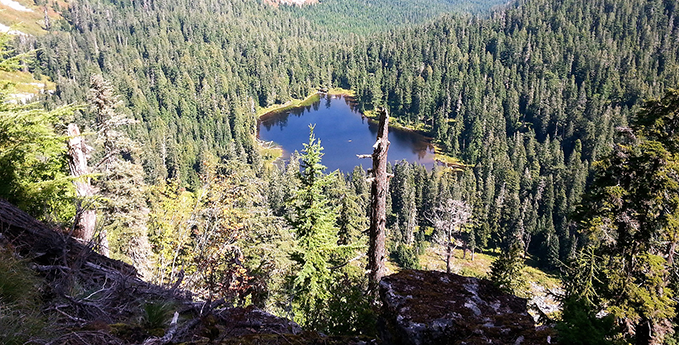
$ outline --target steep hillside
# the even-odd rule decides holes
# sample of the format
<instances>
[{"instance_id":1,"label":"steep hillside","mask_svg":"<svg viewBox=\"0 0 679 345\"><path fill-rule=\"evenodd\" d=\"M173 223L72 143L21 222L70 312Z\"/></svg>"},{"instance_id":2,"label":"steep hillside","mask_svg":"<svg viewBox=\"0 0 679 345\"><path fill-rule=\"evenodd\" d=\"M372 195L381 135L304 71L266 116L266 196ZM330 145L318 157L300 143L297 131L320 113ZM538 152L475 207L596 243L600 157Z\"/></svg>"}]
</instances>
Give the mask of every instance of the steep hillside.
<instances>
[{"instance_id":1,"label":"steep hillside","mask_svg":"<svg viewBox=\"0 0 679 345\"><path fill-rule=\"evenodd\" d=\"M134 175L118 184L96 181L100 185L124 191L107 195L134 195L112 207L97 206L104 219L122 219L106 224L119 251L132 243L150 243L139 256L155 268L155 280L168 281L186 272L194 277L185 286L206 296L219 293L235 301L248 301L283 315L294 309L296 322L335 333L340 326L360 334L364 319L345 317L350 314L368 318L359 252L355 265L306 265L304 255L323 257L326 253L300 252L298 237L312 233L299 228L306 218L299 201L305 187L320 198L324 240L357 251L367 243L364 231L369 192L364 169L356 168L351 174L327 176L315 169L310 180L299 175L298 160L283 168L265 166L254 136L257 110L302 99L319 89L338 87L355 91L357 108L367 112L386 106L396 123L426 130L446 153L462 162L463 169L454 170L401 163L392 166L388 211L389 244L402 266L416 266L422 244L499 252L506 270L520 271L527 255L535 258L534 265L559 274L579 255L584 242L582 224L572 217L592 180L590 173L621 139L615 132L633 122L642 101L679 84L679 9L675 2L660 0L529 0L513 3L487 17L464 14L425 19L433 6L411 11L382 2L322 2L313 6L272 6L249 0L178 0L174 1L84 0L70 3L63 31L36 38L38 56L30 71L51 77L59 86L45 106L86 101L92 74L102 74L114 85L109 95L121 95L117 114L138 120L122 131L138 141L143 150L120 153L117 160L135 165ZM448 237L432 218L432 214L460 210L472 215ZM96 106L75 113L74 121L92 133L107 128ZM196 284L207 261L221 275L219 284ZM645 258L672 261L675 246L670 247ZM358 13L358 23L330 15L334 13ZM321 313L336 305L354 307L331 315ZM310 298L303 280L318 278ZM100 139L93 157L108 155ZM375 16L385 20L368 27L361 25ZM343 268L336 276L326 272L326 266ZM308 186L318 176L324 185ZM304 266L306 277L295 276ZM408 6L433 2L411 1ZM319 148L312 166L319 162ZM659 193L675 200L673 193Z\"/></svg>"},{"instance_id":2,"label":"steep hillside","mask_svg":"<svg viewBox=\"0 0 679 345\"><path fill-rule=\"evenodd\" d=\"M160 345L180 343L198 345L217 344L298 344L351 345L384 343L377 338L351 336L329 336L315 332L303 331L295 322L269 314L251 306L246 308L229 306L225 299L201 301L193 299L189 293L178 288L181 278L171 286L161 287L140 280L134 268L121 262L99 255L66 234L56 232L0 198L0 315L0 342L7 345L30 343L45 344L107 344L124 345L131 344ZM551 331L537 331L527 311L526 300L500 292L488 281L437 272L405 271L384 279L381 285L384 306L380 318L400 323L397 327L384 327L381 331L382 340L400 336L398 329L404 322L401 314L417 309L420 324L424 324L428 329L406 327L406 336L412 339L434 335L441 344L463 337L473 340L482 338L484 342L513 344L518 337L526 344L542 344ZM481 324L480 320L494 320L478 332L468 332ZM475 295L472 306L459 302L471 299ZM396 298L407 292L409 298ZM460 312L467 323L460 323ZM400 343L387 340L385 344ZM512 342L504 342L509 336ZM407 300L407 306L400 305Z\"/></svg>"},{"instance_id":3,"label":"steep hillside","mask_svg":"<svg viewBox=\"0 0 679 345\"><path fill-rule=\"evenodd\" d=\"M8 32L19 35L43 35L55 27L60 27L61 11L68 9L68 3L61 1L46 1L42 5L38 6L32 1L21 0L17 1L13 0L1 0L0 5L0 32Z\"/></svg>"},{"instance_id":4,"label":"steep hillside","mask_svg":"<svg viewBox=\"0 0 679 345\"><path fill-rule=\"evenodd\" d=\"M294 5L299 6L317 4L319 0L264 0L264 3L269 4L274 6L283 5Z\"/></svg>"},{"instance_id":5,"label":"steep hillside","mask_svg":"<svg viewBox=\"0 0 679 345\"><path fill-rule=\"evenodd\" d=\"M480 0L476 1L458 0L325 0L313 6L282 7L281 10L289 11L331 31L346 34L354 33L367 34L409 25L425 23L447 14L474 14L486 17L492 9L502 6L511 2L504 0Z\"/></svg>"},{"instance_id":6,"label":"steep hillside","mask_svg":"<svg viewBox=\"0 0 679 345\"><path fill-rule=\"evenodd\" d=\"M59 27L61 18L60 8L67 8L67 4L63 2L53 1L37 7L32 1L1 0L0 5L0 32L15 36L26 45L31 41L31 36L45 35L55 26ZM23 71L10 72L4 71L0 72L0 80L11 83L14 89L10 91L10 101L24 103L34 98L38 95L46 93L53 93L57 87L47 76L35 76L25 68Z\"/></svg>"},{"instance_id":7,"label":"steep hillside","mask_svg":"<svg viewBox=\"0 0 679 345\"><path fill-rule=\"evenodd\" d=\"M316 333L303 333L300 327L292 321L276 317L255 308L229 308L223 299L215 301L196 301L188 292L177 289L181 279L172 286L162 287L142 281L133 267L97 254L90 248L65 234L54 231L4 200L0 199L0 343L6 345L23 344L27 342L42 344L134 344L161 345L180 342L194 344L222 344L241 343L245 339L261 337L267 341L260 344L278 344L281 339L294 339L296 344L357 344L359 340L353 337L328 338Z\"/></svg>"}]
</instances>

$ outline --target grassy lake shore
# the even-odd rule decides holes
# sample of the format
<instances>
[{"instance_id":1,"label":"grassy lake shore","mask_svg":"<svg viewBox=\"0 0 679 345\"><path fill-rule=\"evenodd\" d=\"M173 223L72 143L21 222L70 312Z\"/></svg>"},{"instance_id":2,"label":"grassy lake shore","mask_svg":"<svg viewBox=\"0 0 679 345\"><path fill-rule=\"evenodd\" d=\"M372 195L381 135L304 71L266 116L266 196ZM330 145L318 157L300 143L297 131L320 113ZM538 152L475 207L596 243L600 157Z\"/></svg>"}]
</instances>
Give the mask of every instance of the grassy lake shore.
<instances>
[{"instance_id":1,"label":"grassy lake shore","mask_svg":"<svg viewBox=\"0 0 679 345\"><path fill-rule=\"evenodd\" d=\"M256 111L256 116L258 119L262 119L268 116L280 113L292 109L310 106L319 101L322 95L338 96L355 97L355 91L339 88L332 88L325 91L318 91L310 94L304 99L293 99L282 104L275 104L265 108L261 108Z\"/></svg>"},{"instance_id":2,"label":"grassy lake shore","mask_svg":"<svg viewBox=\"0 0 679 345\"><path fill-rule=\"evenodd\" d=\"M351 90L339 88L332 88L325 90L321 90L310 94L304 99L293 99L282 104L278 104L263 108L257 109L256 115L259 120L293 109L310 106L319 101L322 95L337 96L342 96L351 98L355 97L355 92ZM434 148L434 160L446 166L458 171L464 170L467 166L457 158L447 155L442 147L433 140L428 134L428 129L424 123L419 124L415 126L402 123L396 117L391 117L389 126L393 129L404 131L413 132L423 136L426 140L432 144ZM273 162L281 157L283 153L282 148L269 145L263 145L260 142L260 151L267 162ZM373 110L368 110L363 113L370 121L378 121L379 115L377 111Z\"/></svg>"},{"instance_id":3,"label":"grassy lake shore","mask_svg":"<svg viewBox=\"0 0 679 345\"><path fill-rule=\"evenodd\" d=\"M457 171L462 171L468 166L458 159L447 154L441 145L435 142L432 137L429 136L429 132L427 126L423 123L414 126L405 124L399 121L398 118L390 117L389 122L389 127L400 130L414 132L421 135L427 139L434 148L434 159L435 161L453 169ZM379 113L375 110L367 110L363 114L372 121L379 121Z\"/></svg>"},{"instance_id":4,"label":"grassy lake shore","mask_svg":"<svg viewBox=\"0 0 679 345\"><path fill-rule=\"evenodd\" d=\"M256 111L256 116L258 119L262 119L268 116L280 113L291 109L309 106L320 100L320 93L316 92L308 96L304 100L293 99L289 101L282 104L278 104L263 108Z\"/></svg>"}]
</instances>

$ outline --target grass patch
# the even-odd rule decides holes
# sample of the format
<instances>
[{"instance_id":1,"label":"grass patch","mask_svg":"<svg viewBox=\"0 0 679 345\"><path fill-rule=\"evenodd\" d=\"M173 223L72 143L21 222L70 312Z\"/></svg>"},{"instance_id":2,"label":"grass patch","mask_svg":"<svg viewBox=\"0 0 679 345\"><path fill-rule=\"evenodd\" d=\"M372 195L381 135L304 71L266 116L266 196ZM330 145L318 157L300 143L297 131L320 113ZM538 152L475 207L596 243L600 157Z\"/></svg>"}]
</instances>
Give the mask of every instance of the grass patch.
<instances>
[{"instance_id":1,"label":"grass patch","mask_svg":"<svg viewBox=\"0 0 679 345\"><path fill-rule=\"evenodd\" d=\"M8 252L0 247L0 343L9 345L26 343L33 337L41 334L46 326L40 311L40 299L39 286L41 281L27 265L26 263L16 259Z\"/></svg>"},{"instance_id":2,"label":"grass patch","mask_svg":"<svg viewBox=\"0 0 679 345\"><path fill-rule=\"evenodd\" d=\"M326 93L327 95L336 96L344 96L355 97L356 93L352 90L340 88L330 88Z\"/></svg>"},{"instance_id":3,"label":"grass patch","mask_svg":"<svg viewBox=\"0 0 679 345\"><path fill-rule=\"evenodd\" d=\"M259 153L263 163L263 167L268 171L274 168L276 161L282 158L284 152L282 147L277 144L273 142L268 142L257 139L257 145Z\"/></svg>"},{"instance_id":4,"label":"grass patch","mask_svg":"<svg viewBox=\"0 0 679 345\"><path fill-rule=\"evenodd\" d=\"M172 303L165 301L156 301L152 302L147 302L143 307L144 311L143 318L143 326L149 330L158 329L164 329L169 323L174 313L175 307Z\"/></svg>"},{"instance_id":5,"label":"grass patch","mask_svg":"<svg viewBox=\"0 0 679 345\"><path fill-rule=\"evenodd\" d=\"M462 171L466 169L466 168L470 166L465 164L457 158L449 155L439 146L441 145L434 144L434 160L448 167L453 169L455 171Z\"/></svg>"},{"instance_id":6,"label":"grass patch","mask_svg":"<svg viewBox=\"0 0 679 345\"><path fill-rule=\"evenodd\" d=\"M255 112L258 118L271 114L275 114L286 111L291 109L303 107L310 106L319 101L320 101L320 94L316 92L301 100L293 99L283 104L273 105L269 107L265 108L261 108Z\"/></svg>"},{"instance_id":7,"label":"grass patch","mask_svg":"<svg viewBox=\"0 0 679 345\"><path fill-rule=\"evenodd\" d=\"M4 25L10 26L12 30L17 30L29 35L38 36L46 34L47 32L44 28L44 11L42 7L35 6L33 2L19 0L17 2L33 11L28 12L15 10L4 6L0 6L0 22ZM60 14L53 9L50 5L47 12L53 27L58 20L62 18ZM60 9L67 9L69 5L65 2L59 2L58 4Z\"/></svg>"},{"instance_id":8,"label":"grass patch","mask_svg":"<svg viewBox=\"0 0 679 345\"><path fill-rule=\"evenodd\" d=\"M283 156L283 151L282 147L278 146L272 142L260 142L259 149L260 155L265 166L271 166L272 164Z\"/></svg>"},{"instance_id":9,"label":"grass patch","mask_svg":"<svg viewBox=\"0 0 679 345\"><path fill-rule=\"evenodd\" d=\"M429 129L424 123L412 124L407 124L403 122L396 117L390 115L389 120L389 128L406 131L416 132L425 136L427 136ZM376 110L366 110L363 114L370 119L375 121L379 121L379 112Z\"/></svg>"},{"instance_id":10,"label":"grass patch","mask_svg":"<svg viewBox=\"0 0 679 345\"><path fill-rule=\"evenodd\" d=\"M397 264L392 261L388 259L385 264L387 271L386 275L398 273L401 269Z\"/></svg>"},{"instance_id":11,"label":"grass patch","mask_svg":"<svg viewBox=\"0 0 679 345\"><path fill-rule=\"evenodd\" d=\"M0 248L0 299L1 303L12 304L24 308L31 308L36 307L39 299L38 286L40 281L30 269L22 262L12 257L12 255L4 250Z\"/></svg>"},{"instance_id":12,"label":"grass patch","mask_svg":"<svg viewBox=\"0 0 679 345\"><path fill-rule=\"evenodd\" d=\"M453 252L453 256L451 260L451 272L466 276L471 276L479 278L483 278L487 277L490 271L491 263L495 260L494 256L482 253L475 253L473 262L468 251L467 258L463 260L463 252L460 248ZM446 267L445 259L441 255L437 253L436 248L429 244L426 249L424 254L420 255L420 264L423 269L445 271Z\"/></svg>"},{"instance_id":13,"label":"grass patch","mask_svg":"<svg viewBox=\"0 0 679 345\"><path fill-rule=\"evenodd\" d=\"M260 151L263 160L267 163L271 163L282 157L282 148L278 147L270 147L268 148L262 148Z\"/></svg>"},{"instance_id":14,"label":"grass patch","mask_svg":"<svg viewBox=\"0 0 679 345\"><path fill-rule=\"evenodd\" d=\"M498 254L491 251L476 253L472 262L468 251L466 259L462 259L463 253L460 248L454 251L451 263L452 272L465 276L470 276L480 278L486 278L489 276L491 264L496 259ZM523 271L526 281L535 283L549 289L554 289L559 288L561 284L559 278L552 275L538 268L527 265ZM445 271L446 267L444 260L431 245L426 248L425 253L420 256L420 264L423 269Z\"/></svg>"},{"instance_id":15,"label":"grass patch","mask_svg":"<svg viewBox=\"0 0 679 345\"><path fill-rule=\"evenodd\" d=\"M48 77L42 76L40 80L35 80L32 73L19 71L12 72L0 71L0 80L14 84L14 89L13 93L30 94L39 94L43 92L56 90L56 83L50 81Z\"/></svg>"},{"instance_id":16,"label":"grass patch","mask_svg":"<svg viewBox=\"0 0 679 345\"><path fill-rule=\"evenodd\" d=\"M545 272L535 267L528 266L524 269L524 273L527 281L537 283L537 284L549 289L556 289L561 287L561 283L559 279L553 275Z\"/></svg>"}]
</instances>

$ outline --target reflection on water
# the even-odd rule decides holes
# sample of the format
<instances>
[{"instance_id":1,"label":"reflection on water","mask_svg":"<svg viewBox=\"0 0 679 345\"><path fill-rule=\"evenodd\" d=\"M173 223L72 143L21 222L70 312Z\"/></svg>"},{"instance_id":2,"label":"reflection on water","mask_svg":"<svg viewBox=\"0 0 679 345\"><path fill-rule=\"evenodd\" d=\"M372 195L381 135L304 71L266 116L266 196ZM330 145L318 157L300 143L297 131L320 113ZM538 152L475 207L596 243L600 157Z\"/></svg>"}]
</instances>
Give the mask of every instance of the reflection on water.
<instances>
[{"instance_id":1,"label":"reflection on water","mask_svg":"<svg viewBox=\"0 0 679 345\"><path fill-rule=\"evenodd\" d=\"M357 111L353 101L350 97L328 96L322 96L320 100L313 105L267 116L259 121L259 138L266 141L273 141L282 146L285 152L285 158L289 157L290 152L303 150L303 143L308 143L310 123L315 125L314 134L321 140L321 144L324 148L322 162L331 171L338 169L343 172L349 172L357 165L369 166L373 163L368 159L357 159L356 154L370 154L377 135L377 123L370 121ZM390 146L388 154L389 161L393 163L402 160L424 164L430 167L434 162L434 150L428 139L423 136L413 132L398 130L391 128L389 134Z\"/></svg>"}]
</instances>

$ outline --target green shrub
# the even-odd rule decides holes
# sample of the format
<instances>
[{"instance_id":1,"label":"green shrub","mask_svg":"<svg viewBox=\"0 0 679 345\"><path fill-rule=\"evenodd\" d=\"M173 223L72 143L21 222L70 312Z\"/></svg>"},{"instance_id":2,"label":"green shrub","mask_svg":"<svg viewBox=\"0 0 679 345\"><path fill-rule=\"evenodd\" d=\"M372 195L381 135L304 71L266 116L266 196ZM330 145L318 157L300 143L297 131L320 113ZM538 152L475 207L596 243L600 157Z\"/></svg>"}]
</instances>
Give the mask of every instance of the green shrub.
<instances>
[{"instance_id":1,"label":"green shrub","mask_svg":"<svg viewBox=\"0 0 679 345\"><path fill-rule=\"evenodd\" d=\"M419 257L417 248L416 248L400 243L397 247L395 252L392 255L393 260L403 269L420 269Z\"/></svg>"},{"instance_id":2,"label":"green shrub","mask_svg":"<svg viewBox=\"0 0 679 345\"><path fill-rule=\"evenodd\" d=\"M144 304L144 309L143 326L148 329L153 329L164 328L170 321L173 315L174 309L175 309L173 304L169 302L163 301L158 301Z\"/></svg>"},{"instance_id":3,"label":"green shrub","mask_svg":"<svg viewBox=\"0 0 679 345\"><path fill-rule=\"evenodd\" d=\"M377 316L372 307L369 297L363 293L367 283L359 270L353 271L345 269L343 274L338 274L331 283L330 296L324 303L319 303L317 310L312 311L312 315L307 315L308 328L330 335L357 335L376 336L376 322Z\"/></svg>"}]
</instances>

